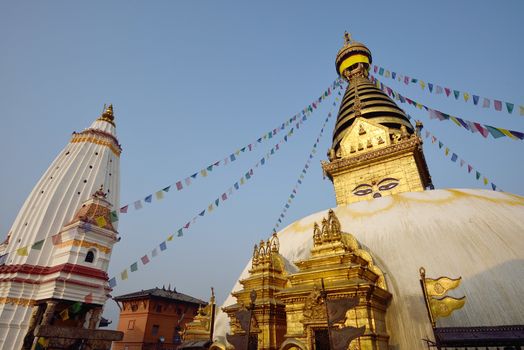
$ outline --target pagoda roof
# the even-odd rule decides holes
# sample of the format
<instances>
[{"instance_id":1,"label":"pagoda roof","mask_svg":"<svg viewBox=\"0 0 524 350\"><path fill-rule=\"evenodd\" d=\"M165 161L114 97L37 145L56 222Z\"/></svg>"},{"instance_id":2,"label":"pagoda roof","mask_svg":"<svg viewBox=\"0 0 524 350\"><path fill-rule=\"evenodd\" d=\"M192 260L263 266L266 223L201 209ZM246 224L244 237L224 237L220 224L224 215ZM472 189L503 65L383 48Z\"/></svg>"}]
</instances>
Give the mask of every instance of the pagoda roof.
<instances>
[{"instance_id":1,"label":"pagoda roof","mask_svg":"<svg viewBox=\"0 0 524 350\"><path fill-rule=\"evenodd\" d=\"M177 290L170 290L168 289L155 287L151 289L139 291L115 297L114 300L117 301L123 301L139 299L150 298L160 298L183 302L196 304L201 305L207 305L207 302L176 291Z\"/></svg>"}]
</instances>

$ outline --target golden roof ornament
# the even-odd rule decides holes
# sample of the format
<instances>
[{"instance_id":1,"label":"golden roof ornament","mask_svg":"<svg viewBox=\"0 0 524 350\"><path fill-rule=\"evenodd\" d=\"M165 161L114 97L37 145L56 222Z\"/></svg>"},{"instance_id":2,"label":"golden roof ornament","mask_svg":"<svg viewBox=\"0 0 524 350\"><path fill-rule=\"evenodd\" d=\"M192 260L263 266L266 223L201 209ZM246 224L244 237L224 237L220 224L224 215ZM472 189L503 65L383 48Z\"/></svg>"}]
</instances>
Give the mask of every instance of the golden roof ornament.
<instances>
[{"instance_id":1,"label":"golden roof ornament","mask_svg":"<svg viewBox=\"0 0 524 350\"><path fill-rule=\"evenodd\" d=\"M110 105L106 107L105 103L104 105L104 110L100 117L97 119L100 120L105 121L115 126L114 119L113 106L112 104L108 104Z\"/></svg>"}]
</instances>

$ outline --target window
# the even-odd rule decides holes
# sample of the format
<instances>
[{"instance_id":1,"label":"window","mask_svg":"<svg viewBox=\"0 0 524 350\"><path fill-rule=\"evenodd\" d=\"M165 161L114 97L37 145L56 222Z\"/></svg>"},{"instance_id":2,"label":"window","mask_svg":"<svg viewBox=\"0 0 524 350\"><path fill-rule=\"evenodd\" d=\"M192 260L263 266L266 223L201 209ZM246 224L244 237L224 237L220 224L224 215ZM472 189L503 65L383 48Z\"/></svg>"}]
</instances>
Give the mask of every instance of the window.
<instances>
[{"instance_id":1,"label":"window","mask_svg":"<svg viewBox=\"0 0 524 350\"><path fill-rule=\"evenodd\" d=\"M159 325L153 325L152 328L152 335L154 336L158 335L159 329Z\"/></svg>"},{"instance_id":2,"label":"window","mask_svg":"<svg viewBox=\"0 0 524 350\"><path fill-rule=\"evenodd\" d=\"M129 330L133 330L135 325L135 320L129 320L127 329Z\"/></svg>"},{"instance_id":3,"label":"window","mask_svg":"<svg viewBox=\"0 0 524 350\"><path fill-rule=\"evenodd\" d=\"M138 305L134 304L131 306L131 310L134 312L136 312L138 309Z\"/></svg>"},{"instance_id":4,"label":"window","mask_svg":"<svg viewBox=\"0 0 524 350\"><path fill-rule=\"evenodd\" d=\"M89 263L93 263L93 262L95 258L95 254L94 250L89 250L86 255L85 260L85 262Z\"/></svg>"}]
</instances>

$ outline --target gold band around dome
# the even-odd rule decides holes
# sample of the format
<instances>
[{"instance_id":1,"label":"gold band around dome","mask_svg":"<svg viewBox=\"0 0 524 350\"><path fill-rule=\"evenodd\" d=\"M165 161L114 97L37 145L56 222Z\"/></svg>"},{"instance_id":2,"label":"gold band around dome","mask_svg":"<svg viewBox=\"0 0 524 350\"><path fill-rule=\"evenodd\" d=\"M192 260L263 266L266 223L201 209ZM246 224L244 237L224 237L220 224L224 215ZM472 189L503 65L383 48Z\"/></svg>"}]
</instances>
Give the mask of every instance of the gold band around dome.
<instances>
[{"instance_id":1,"label":"gold band around dome","mask_svg":"<svg viewBox=\"0 0 524 350\"><path fill-rule=\"evenodd\" d=\"M369 59L367 56L360 54L356 54L349 57L342 62L339 69L339 74L343 75L341 74L345 71L344 70L353 65L356 63L365 63L369 64Z\"/></svg>"}]
</instances>

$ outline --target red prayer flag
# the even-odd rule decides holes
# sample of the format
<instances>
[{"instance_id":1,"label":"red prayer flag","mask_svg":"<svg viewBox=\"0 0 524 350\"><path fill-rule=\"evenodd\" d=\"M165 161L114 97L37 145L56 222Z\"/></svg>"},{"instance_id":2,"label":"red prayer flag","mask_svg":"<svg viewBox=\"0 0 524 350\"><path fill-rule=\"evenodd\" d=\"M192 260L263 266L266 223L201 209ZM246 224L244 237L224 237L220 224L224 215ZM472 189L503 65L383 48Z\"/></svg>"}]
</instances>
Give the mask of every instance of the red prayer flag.
<instances>
[{"instance_id":1,"label":"red prayer flag","mask_svg":"<svg viewBox=\"0 0 524 350\"><path fill-rule=\"evenodd\" d=\"M178 181L176 184L177 190L180 190L178 191L182 190L183 186L181 181Z\"/></svg>"},{"instance_id":2,"label":"red prayer flag","mask_svg":"<svg viewBox=\"0 0 524 350\"><path fill-rule=\"evenodd\" d=\"M446 96L450 97L449 96L451 92L452 91L448 88L444 88L446 95Z\"/></svg>"},{"instance_id":3,"label":"red prayer flag","mask_svg":"<svg viewBox=\"0 0 524 350\"><path fill-rule=\"evenodd\" d=\"M475 122L474 124L477 129L482 135L482 136L486 138L488 137L489 133L488 129L483 127L483 126L478 123Z\"/></svg>"},{"instance_id":4,"label":"red prayer flag","mask_svg":"<svg viewBox=\"0 0 524 350\"><path fill-rule=\"evenodd\" d=\"M141 257L141 260L144 265L147 265L145 264L149 263L149 259L147 255L143 255L145 256Z\"/></svg>"},{"instance_id":5,"label":"red prayer flag","mask_svg":"<svg viewBox=\"0 0 524 350\"><path fill-rule=\"evenodd\" d=\"M188 229L190 225L190 222L187 222L183 227L183 228Z\"/></svg>"},{"instance_id":6,"label":"red prayer flag","mask_svg":"<svg viewBox=\"0 0 524 350\"><path fill-rule=\"evenodd\" d=\"M128 205L125 206L120 208L120 213L127 213L128 207Z\"/></svg>"},{"instance_id":7,"label":"red prayer flag","mask_svg":"<svg viewBox=\"0 0 524 350\"><path fill-rule=\"evenodd\" d=\"M468 164L468 173L472 173L470 172L474 169L473 168L472 166Z\"/></svg>"},{"instance_id":8,"label":"red prayer flag","mask_svg":"<svg viewBox=\"0 0 524 350\"><path fill-rule=\"evenodd\" d=\"M495 110L500 111L502 110L502 102L499 100L494 100L494 106Z\"/></svg>"},{"instance_id":9,"label":"red prayer flag","mask_svg":"<svg viewBox=\"0 0 524 350\"><path fill-rule=\"evenodd\" d=\"M223 201L227 200L227 194L225 193L223 193L221 197Z\"/></svg>"},{"instance_id":10,"label":"red prayer flag","mask_svg":"<svg viewBox=\"0 0 524 350\"><path fill-rule=\"evenodd\" d=\"M59 234L56 234L51 237L52 239L53 246L54 245L59 245L62 241L61 237L61 233L57 233Z\"/></svg>"}]
</instances>

